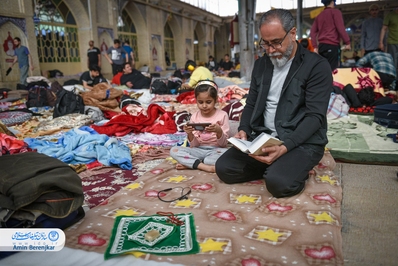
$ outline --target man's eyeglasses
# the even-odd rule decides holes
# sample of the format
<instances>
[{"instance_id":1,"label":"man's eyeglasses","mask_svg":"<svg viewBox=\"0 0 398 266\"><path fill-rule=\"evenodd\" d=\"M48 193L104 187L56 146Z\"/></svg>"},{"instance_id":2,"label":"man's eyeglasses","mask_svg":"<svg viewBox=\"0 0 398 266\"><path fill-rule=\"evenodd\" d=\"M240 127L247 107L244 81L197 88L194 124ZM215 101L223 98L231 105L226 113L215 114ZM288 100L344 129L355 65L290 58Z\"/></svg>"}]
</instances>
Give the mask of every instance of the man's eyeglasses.
<instances>
[{"instance_id":1,"label":"man's eyeglasses","mask_svg":"<svg viewBox=\"0 0 398 266\"><path fill-rule=\"evenodd\" d=\"M264 49L269 49L271 46L274 49L278 49L282 47L282 44L286 37L290 32L293 28L291 28L285 35L281 41L274 41L270 43L267 43L261 38L259 45Z\"/></svg>"}]
</instances>

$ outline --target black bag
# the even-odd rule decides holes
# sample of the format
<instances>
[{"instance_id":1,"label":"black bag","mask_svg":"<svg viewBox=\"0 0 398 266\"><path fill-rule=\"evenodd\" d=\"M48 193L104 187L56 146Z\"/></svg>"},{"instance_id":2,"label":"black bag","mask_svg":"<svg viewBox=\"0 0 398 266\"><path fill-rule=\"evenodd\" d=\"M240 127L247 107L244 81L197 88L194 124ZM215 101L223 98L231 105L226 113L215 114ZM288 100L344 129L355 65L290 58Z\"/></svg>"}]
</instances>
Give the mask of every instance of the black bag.
<instances>
[{"instance_id":1,"label":"black bag","mask_svg":"<svg viewBox=\"0 0 398 266\"><path fill-rule=\"evenodd\" d=\"M45 87L39 85L35 85L35 86L30 88L28 92L28 100L26 104L28 108L33 107L39 107L48 106L48 101L47 97L48 89Z\"/></svg>"},{"instance_id":2,"label":"black bag","mask_svg":"<svg viewBox=\"0 0 398 266\"><path fill-rule=\"evenodd\" d=\"M57 98L56 103L54 108L53 117L54 118L62 116L73 113L77 113L84 114L84 103L82 97L74 92L63 89L57 94Z\"/></svg>"},{"instance_id":3,"label":"black bag","mask_svg":"<svg viewBox=\"0 0 398 266\"><path fill-rule=\"evenodd\" d=\"M65 81L63 85L64 86L75 85L80 84L80 81L76 79L72 79Z\"/></svg>"},{"instance_id":4,"label":"black bag","mask_svg":"<svg viewBox=\"0 0 398 266\"><path fill-rule=\"evenodd\" d=\"M398 104L386 104L382 105L379 105L375 107L374 112L374 122L375 122L383 126L390 128L398 128Z\"/></svg>"},{"instance_id":5,"label":"black bag","mask_svg":"<svg viewBox=\"0 0 398 266\"><path fill-rule=\"evenodd\" d=\"M58 81L54 81L51 85L50 89L47 91L47 95L48 105L53 107L56 104L57 94L59 94L59 92L63 90L63 88Z\"/></svg>"},{"instance_id":6,"label":"black bag","mask_svg":"<svg viewBox=\"0 0 398 266\"><path fill-rule=\"evenodd\" d=\"M49 70L48 72L48 76L49 78L53 78L59 76L57 77L62 77L63 75L63 73L59 70L55 69L53 70Z\"/></svg>"},{"instance_id":7,"label":"black bag","mask_svg":"<svg viewBox=\"0 0 398 266\"><path fill-rule=\"evenodd\" d=\"M34 81L27 84L26 89L27 90L28 90L36 86L39 86L47 88L49 87L49 85L46 81L42 80L38 80L40 81Z\"/></svg>"},{"instance_id":8,"label":"black bag","mask_svg":"<svg viewBox=\"0 0 398 266\"><path fill-rule=\"evenodd\" d=\"M151 93L154 94L170 94L167 84L168 80L166 79L157 79L153 81L151 85Z\"/></svg>"},{"instance_id":9,"label":"black bag","mask_svg":"<svg viewBox=\"0 0 398 266\"><path fill-rule=\"evenodd\" d=\"M180 79L175 79L173 80L169 80L167 84L168 90L170 94L177 94L178 90L181 86L182 84L182 80Z\"/></svg>"},{"instance_id":10,"label":"black bag","mask_svg":"<svg viewBox=\"0 0 398 266\"><path fill-rule=\"evenodd\" d=\"M27 90L27 86L23 84L18 83L16 86L16 89L19 90Z\"/></svg>"}]
</instances>

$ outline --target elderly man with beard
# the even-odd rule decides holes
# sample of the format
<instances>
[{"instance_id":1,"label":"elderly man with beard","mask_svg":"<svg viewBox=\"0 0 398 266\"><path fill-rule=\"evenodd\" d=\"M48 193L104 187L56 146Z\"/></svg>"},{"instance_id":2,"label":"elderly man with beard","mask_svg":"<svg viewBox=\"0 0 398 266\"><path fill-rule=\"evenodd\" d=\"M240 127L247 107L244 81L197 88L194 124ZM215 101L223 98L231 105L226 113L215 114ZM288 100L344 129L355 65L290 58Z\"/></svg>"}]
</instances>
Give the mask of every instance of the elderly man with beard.
<instances>
[{"instance_id":1,"label":"elderly man with beard","mask_svg":"<svg viewBox=\"0 0 398 266\"><path fill-rule=\"evenodd\" d=\"M267 133L283 141L283 145L268 147L261 149L268 155L258 156L247 154L233 147L226 151L217 161L215 166L218 177L224 182L228 184L247 182L264 179L268 190L274 197L288 197L298 194L303 190L310 171L322 158L327 141L327 120L326 116L330 94L332 90L332 74L327 60L316 53L311 53L296 42L296 35L295 20L289 11L281 9L276 9L264 13L259 22L260 34L262 38L260 44L265 50L265 55L256 61L253 69L250 89L242 115L236 138L251 141L263 132Z\"/></svg>"}]
</instances>

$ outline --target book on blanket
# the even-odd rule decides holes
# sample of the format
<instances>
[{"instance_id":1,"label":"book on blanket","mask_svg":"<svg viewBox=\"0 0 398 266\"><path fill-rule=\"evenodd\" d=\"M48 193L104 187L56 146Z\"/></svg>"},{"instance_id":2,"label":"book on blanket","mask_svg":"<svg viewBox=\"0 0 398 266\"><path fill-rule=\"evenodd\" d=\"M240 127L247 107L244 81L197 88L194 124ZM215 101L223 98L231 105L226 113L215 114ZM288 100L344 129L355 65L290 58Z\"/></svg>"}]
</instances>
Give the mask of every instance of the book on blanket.
<instances>
[{"instance_id":1,"label":"book on blanket","mask_svg":"<svg viewBox=\"0 0 398 266\"><path fill-rule=\"evenodd\" d=\"M256 138L251 142L246 140L239 139L234 137L229 138L228 141L237 148L246 153L256 155L265 155L265 153L261 151L263 147L266 147L283 144L283 141L280 140L268 134L263 132Z\"/></svg>"}]
</instances>

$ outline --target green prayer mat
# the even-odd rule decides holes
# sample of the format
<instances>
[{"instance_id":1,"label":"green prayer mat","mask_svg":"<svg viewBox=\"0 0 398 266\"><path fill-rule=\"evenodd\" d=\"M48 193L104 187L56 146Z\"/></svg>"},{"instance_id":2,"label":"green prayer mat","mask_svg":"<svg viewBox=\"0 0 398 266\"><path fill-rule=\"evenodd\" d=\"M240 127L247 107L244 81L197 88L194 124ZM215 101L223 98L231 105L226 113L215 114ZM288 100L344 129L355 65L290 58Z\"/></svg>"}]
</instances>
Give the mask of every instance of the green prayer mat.
<instances>
[{"instance_id":1,"label":"green prayer mat","mask_svg":"<svg viewBox=\"0 0 398 266\"><path fill-rule=\"evenodd\" d=\"M193 215L192 213L173 214L177 219L185 224L178 226L169 222L169 216L163 216L159 215L134 217L128 216L122 216L116 217L109 244L104 255L105 260L115 256L125 254L131 252L141 252L159 255L179 255L194 254L198 253L200 248L197 241Z\"/></svg>"}]
</instances>

